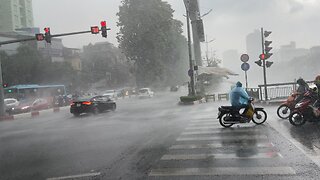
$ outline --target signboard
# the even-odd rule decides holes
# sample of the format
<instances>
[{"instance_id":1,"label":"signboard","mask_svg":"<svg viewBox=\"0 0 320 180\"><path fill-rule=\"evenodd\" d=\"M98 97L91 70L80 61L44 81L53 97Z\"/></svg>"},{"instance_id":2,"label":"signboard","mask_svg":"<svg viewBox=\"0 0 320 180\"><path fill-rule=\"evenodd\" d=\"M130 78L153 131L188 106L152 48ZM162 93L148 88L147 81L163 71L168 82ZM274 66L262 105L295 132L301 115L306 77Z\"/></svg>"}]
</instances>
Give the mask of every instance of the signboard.
<instances>
[{"instance_id":1,"label":"signboard","mask_svg":"<svg viewBox=\"0 0 320 180\"><path fill-rule=\"evenodd\" d=\"M241 61L245 63L248 62L249 58L248 54L242 54L240 58Z\"/></svg>"},{"instance_id":2,"label":"signboard","mask_svg":"<svg viewBox=\"0 0 320 180\"><path fill-rule=\"evenodd\" d=\"M250 65L248 63L244 63L241 65L241 69L244 71L248 71L250 69Z\"/></svg>"}]
</instances>

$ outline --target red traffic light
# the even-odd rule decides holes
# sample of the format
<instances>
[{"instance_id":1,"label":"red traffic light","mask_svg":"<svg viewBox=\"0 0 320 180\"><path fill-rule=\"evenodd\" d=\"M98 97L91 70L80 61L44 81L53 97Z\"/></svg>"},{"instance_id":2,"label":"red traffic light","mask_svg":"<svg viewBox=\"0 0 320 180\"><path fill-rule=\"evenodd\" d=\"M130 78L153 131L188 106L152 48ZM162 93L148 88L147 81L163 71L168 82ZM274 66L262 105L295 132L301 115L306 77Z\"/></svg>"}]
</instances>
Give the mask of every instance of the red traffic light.
<instances>
[{"instance_id":1,"label":"red traffic light","mask_svg":"<svg viewBox=\"0 0 320 180\"><path fill-rule=\"evenodd\" d=\"M259 58L262 60L265 60L265 54L260 54Z\"/></svg>"},{"instance_id":2,"label":"red traffic light","mask_svg":"<svg viewBox=\"0 0 320 180\"><path fill-rule=\"evenodd\" d=\"M43 41L45 38L43 34L36 34L35 36L37 41Z\"/></svg>"},{"instance_id":3,"label":"red traffic light","mask_svg":"<svg viewBox=\"0 0 320 180\"><path fill-rule=\"evenodd\" d=\"M51 28L48 27L44 28L45 33L50 33L50 29Z\"/></svg>"},{"instance_id":4,"label":"red traffic light","mask_svg":"<svg viewBox=\"0 0 320 180\"><path fill-rule=\"evenodd\" d=\"M101 23L101 27L106 27L107 23L106 25L106 21L101 21L100 25Z\"/></svg>"},{"instance_id":5,"label":"red traffic light","mask_svg":"<svg viewBox=\"0 0 320 180\"><path fill-rule=\"evenodd\" d=\"M100 31L98 26L95 26L91 27L91 33L94 34L98 34L99 32Z\"/></svg>"}]
</instances>

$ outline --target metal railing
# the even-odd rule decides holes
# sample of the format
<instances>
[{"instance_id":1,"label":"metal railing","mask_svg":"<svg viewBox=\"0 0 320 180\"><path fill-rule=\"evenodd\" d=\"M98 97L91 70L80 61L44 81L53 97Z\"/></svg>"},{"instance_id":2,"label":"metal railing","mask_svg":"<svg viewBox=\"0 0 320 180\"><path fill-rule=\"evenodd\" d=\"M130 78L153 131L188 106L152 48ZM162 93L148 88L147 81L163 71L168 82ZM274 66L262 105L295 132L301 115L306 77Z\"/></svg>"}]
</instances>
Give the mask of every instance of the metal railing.
<instances>
[{"instance_id":1,"label":"metal railing","mask_svg":"<svg viewBox=\"0 0 320 180\"><path fill-rule=\"evenodd\" d=\"M289 83L283 83L271 84L267 84L268 101L269 100L286 98L293 92L296 91L297 87L297 86L296 82L291 82ZM258 85L259 89L259 98L260 100L264 100L265 95L264 92L264 85ZM309 87L315 81L306 81L309 85Z\"/></svg>"}]
</instances>

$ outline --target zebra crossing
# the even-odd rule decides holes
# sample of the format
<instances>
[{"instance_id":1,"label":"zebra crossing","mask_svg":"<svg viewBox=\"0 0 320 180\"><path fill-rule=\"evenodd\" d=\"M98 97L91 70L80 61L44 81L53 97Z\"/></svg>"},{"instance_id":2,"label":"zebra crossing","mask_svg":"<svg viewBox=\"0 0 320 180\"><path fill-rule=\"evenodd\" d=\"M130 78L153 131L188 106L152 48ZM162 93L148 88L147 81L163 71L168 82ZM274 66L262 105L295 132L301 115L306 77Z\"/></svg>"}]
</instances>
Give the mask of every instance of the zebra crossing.
<instances>
[{"instance_id":1,"label":"zebra crossing","mask_svg":"<svg viewBox=\"0 0 320 180\"><path fill-rule=\"evenodd\" d=\"M149 178L162 179L160 178L179 179L183 179L190 176L192 180L208 176L212 178L220 176L263 176L286 176L290 177L296 175L296 171L291 167L286 165L280 152L277 151L274 144L270 140L268 136L268 131L263 130L263 127L248 125L242 125L239 127L226 129L221 127L218 121L213 121L212 118L204 118L200 119L192 119L171 147L169 147L167 153L163 155L155 166L151 170L149 174Z\"/></svg>"}]
</instances>

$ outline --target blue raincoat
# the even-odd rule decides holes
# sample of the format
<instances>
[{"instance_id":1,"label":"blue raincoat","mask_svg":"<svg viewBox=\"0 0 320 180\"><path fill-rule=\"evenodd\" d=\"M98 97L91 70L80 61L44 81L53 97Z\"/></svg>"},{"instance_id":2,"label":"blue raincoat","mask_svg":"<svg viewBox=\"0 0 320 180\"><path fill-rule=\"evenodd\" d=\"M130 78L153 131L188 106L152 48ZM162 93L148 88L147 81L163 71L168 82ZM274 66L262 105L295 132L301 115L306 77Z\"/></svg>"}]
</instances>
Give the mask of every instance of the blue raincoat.
<instances>
[{"instance_id":1,"label":"blue raincoat","mask_svg":"<svg viewBox=\"0 0 320 180\"><path fill-rule=\"evenodd\" d=\"M246 91L241 87L237 86L238 87L233 88L230 93L229 95L230 99L231 105L235 107L243 107L243 106L248 104L248 101L250 98Z\"/></svg>"}]
</instances>

